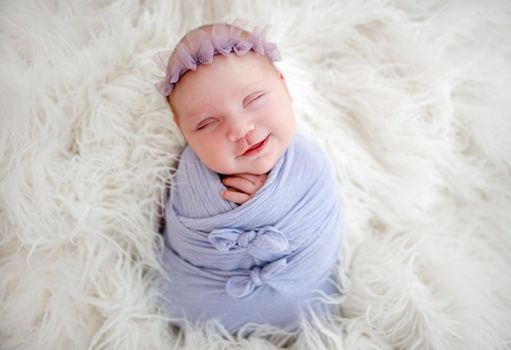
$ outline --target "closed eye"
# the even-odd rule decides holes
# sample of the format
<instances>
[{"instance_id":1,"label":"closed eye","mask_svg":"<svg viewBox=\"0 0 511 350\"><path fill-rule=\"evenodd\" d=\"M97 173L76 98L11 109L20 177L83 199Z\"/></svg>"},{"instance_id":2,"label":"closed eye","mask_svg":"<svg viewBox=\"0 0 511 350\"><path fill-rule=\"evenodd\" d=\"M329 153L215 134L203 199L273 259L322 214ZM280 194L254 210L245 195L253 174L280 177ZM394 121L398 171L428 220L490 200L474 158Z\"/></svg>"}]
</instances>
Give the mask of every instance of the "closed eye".
<instances>
[{"instance_id":1,"label":"closed eye","mask_svg":"<svg viewBox=\"0 0 511 350\"><path fill-rule=\"evenodd\" d=\"M212 118L207 118L199 124L196 130L201 130L215 123L216 121L216 119Z\"/></svg>"},{"instance_id":2,"label":"closed eye","mask_svg":"<svg viewBox=\"0 0 511 350\"><path fill-rule=\"evenodd\" d=\"M262 97L266 94L264 93L263 93L259 95L253 99L248 103L247 102L247 106L258 100L262 99L260 98Z\"/></svg>"}]
</instances>

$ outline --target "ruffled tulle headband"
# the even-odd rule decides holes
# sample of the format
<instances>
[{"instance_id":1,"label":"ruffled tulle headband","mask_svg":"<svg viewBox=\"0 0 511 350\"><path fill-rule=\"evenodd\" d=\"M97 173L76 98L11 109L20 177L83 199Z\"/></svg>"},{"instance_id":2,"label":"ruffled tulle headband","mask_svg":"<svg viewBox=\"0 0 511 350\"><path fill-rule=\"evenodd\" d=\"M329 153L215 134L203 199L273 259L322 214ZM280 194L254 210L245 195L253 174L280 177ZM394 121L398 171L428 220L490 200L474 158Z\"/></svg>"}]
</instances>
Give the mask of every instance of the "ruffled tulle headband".
<instances>
[{"instance_id":1,"label":"ruffled tulle headband","mask_svg":"<svg viewBox=\"0 0 511 350\"><path fill-rule=\"evenodd\" d=\"M200 64L211 64L214 55L221 54L227 57L232 51L238 56L244 55L251 50L257 53L265 56L272 62L282 59L276 44L265 41L265 36L269 26L264 27L260 32L256 26L252 31L247 39L241 38L241 34L247 21L236 19L231 26L222 23L214 24L210 34L200 29L193 30L185 36L188 46L182 42L177 45L175 49L175 58L171 64L172 51L159 51L152 57L156 64L161 68L165 75L160 82L154 85L163 96L168 96L179 79L189 70L196 70Z\"/></svg>"}]
</instances>

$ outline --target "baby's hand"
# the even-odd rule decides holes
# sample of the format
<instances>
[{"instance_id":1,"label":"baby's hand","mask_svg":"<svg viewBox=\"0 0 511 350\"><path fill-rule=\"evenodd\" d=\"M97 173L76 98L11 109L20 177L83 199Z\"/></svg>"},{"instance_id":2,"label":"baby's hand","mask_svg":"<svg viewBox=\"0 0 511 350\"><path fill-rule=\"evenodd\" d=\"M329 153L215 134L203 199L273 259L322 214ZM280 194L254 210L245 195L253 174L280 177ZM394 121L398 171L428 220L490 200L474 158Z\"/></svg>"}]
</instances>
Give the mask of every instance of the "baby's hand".
<instances>
[{"instance_id":1,"label":"baby's hand","mask_svg":"<svg viewBox=\"0 0 511 350\"><path fill-rule=\"evenodd\" d=\"M221 192L221 196L225 199L231 201L240 205L244 203L252 197L264 184L267 178L267 175L254 175L252 174L245 173L241 174L231 175L224 178L222 182L228 189Z\"/></svg>"}]
</instances>

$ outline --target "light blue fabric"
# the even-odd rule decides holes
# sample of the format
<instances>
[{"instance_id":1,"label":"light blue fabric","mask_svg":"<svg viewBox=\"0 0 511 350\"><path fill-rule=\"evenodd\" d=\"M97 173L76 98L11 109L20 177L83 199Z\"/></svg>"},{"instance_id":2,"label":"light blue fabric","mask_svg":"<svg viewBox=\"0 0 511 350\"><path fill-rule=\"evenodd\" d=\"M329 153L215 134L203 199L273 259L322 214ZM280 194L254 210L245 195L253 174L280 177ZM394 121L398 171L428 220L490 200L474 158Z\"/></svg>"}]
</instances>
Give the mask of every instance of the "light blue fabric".
<instances>
[{"instance_id":1,"label":"light blue fabric","mask_svg":"<svg viewBox=\"0 0 511 350\"><path fill-rule=\"evenodd\" d=\"M170 317L184 318L193 323L216 318L232 333L247 323L267 324L290 330L296 329L299 315L311 308L317 313L329 312L329 308L317 300L321 293L330 294L336 292L336 281L332 278L334 265L338 258L342 228L342 204L333 173L324 155L302 136L297 135L269 174L265 183L251 199L240 206L221 197L219 192L225 189L218 174L209 170L198 158L188 145L182 153L177 171L174 175L165 214L165 245L163 260L167 276L161 283L161 303Z\"/></svg>"}]
</instances>

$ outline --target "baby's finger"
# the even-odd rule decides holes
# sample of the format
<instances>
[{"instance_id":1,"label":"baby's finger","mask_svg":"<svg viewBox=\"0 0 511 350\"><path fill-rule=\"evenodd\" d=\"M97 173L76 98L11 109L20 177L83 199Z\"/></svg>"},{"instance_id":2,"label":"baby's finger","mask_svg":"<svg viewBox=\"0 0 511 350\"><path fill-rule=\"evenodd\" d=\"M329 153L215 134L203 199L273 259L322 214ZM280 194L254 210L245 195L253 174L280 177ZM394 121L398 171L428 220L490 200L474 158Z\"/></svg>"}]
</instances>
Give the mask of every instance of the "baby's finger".
<instances>
[{"instance_id":1,"label":"baby's finger","mask_svg":"<svg viewBox=\"0 0 511 350\"><path fill-rule=\"evenodd\" d=\"M264 174L262 175L256 175L247 173L244 173L237 175L249 181L255 185L261 184L264 183L267 177L268 176Z\"/></svg>"},{"instance_id":2,"label":"baby's finger","mask_svg":"<svg viewBox=\"0 0 511 350\"><path fill-rule=\"evenodd\" d=\"M221 191L221 196L225 199L233 202L237 204L242 204L251 198L250 195L249 195L245 193L232 191L228 190L223 190L225 191Z\"/></svg>"},{"instance_id":3,"label":"baby's finger","mask_svg":"<svg viewBox=\"0 0 511 350\"><path fill-rule=\"evenodd\" d=\"M228 186L236 189L242 192L244 192L248 194L252 194L256 192L258 188L257 185L243 178L239 177L227 177L222 180L222 183L226 186Z\"/></svg>"}]
</instances>

